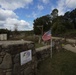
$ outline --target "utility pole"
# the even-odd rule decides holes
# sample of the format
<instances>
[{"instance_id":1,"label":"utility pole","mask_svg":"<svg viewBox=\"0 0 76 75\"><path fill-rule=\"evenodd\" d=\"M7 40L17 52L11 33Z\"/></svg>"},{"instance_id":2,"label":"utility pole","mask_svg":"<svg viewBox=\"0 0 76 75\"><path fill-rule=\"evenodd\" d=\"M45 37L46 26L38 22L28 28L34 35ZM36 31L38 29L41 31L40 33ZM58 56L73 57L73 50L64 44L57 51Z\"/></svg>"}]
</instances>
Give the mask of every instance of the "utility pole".
<instances>
[{"instance_id":1,"label":"utility pole","mask_svg":"<svg viewBox=\"0 0 76 75\"><path fill-rule=\"evenodd\" d=\"M41 42L41 38L43 34L43 25L41 26L37 26L41 31L41 36L39 38L39 44Z\"/></svg>"}]
</instances>

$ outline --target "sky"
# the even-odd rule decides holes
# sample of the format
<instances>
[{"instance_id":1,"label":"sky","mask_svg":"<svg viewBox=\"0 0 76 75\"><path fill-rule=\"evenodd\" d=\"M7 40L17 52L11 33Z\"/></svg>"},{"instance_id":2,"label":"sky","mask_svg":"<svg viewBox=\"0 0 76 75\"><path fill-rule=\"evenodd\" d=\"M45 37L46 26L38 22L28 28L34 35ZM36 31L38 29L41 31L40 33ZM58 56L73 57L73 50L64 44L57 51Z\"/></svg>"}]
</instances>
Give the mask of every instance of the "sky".
<instances>
[{"instance_id":1,"label":"sky","mask_svg":"<svg viewBox=\"0 0 76 75\"><path fill-rule=\"evenodd\" d=\"M58 9L59 13L58 11L58 15L64 15L65 12L70 11L71 11L76 8L76 0L0 0L0 29L6 29L13 30L15 29L15 25L19 31L24 31L33 30L33 21L37 18L51 13L53 9L56 9L54 8Z\"/></svg>"}]
</instances>

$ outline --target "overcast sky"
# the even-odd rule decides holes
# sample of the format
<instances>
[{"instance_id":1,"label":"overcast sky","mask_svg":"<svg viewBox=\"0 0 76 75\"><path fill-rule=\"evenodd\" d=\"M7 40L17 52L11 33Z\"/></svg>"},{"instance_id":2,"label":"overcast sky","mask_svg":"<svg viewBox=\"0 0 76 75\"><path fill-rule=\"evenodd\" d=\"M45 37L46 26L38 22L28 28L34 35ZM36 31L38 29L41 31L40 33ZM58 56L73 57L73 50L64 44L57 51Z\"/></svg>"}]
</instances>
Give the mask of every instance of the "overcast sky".
<instances>
[{"instance_id":1,"label":"overcast sky","mask_svg":"<svg viewBox=\"0 0 76 75\"><path fill-rule=\"evenodd\" d=\"M51 13L53 9L57 8L59 11L59 15L63 15L66 11L70 11L74 9L75 9L76 5L76 0L0 0L0 29L4 28L5 30L5 28L13 30L15 25L18 25L18 30L32 30L33 28L33 20L37 18L38 17L49 14Z\"/></svg>"}]
</instances>

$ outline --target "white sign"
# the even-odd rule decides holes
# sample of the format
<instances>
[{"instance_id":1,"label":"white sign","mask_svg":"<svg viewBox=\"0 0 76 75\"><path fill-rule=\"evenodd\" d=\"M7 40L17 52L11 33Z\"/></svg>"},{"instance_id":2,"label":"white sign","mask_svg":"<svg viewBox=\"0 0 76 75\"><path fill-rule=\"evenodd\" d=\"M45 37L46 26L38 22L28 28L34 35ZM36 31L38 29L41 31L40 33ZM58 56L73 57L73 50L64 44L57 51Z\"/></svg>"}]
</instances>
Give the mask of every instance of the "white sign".
<instances>
[{"instance_id":1,"label":"white sign","mask_svg":"<svg viewBox=\"0 0 76 75\"><path fill-rule=\"evenodd\" d=\"M22 65L32 60L32 51L30 50L26 50L28 51L21 52L20 55L21 61L21 65Z\"/></svg>"}]
</instances>

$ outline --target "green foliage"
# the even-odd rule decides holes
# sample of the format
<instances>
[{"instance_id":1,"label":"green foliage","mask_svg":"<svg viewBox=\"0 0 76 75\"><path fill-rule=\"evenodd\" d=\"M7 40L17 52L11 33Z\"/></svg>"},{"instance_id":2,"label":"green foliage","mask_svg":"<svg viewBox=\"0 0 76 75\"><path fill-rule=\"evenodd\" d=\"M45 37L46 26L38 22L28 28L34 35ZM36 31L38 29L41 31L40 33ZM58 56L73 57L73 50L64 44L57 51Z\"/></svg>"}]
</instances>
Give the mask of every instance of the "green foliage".
<instances>
[{"instance_id":1,"label":"green foliage","mask_svg":"<svg viewBox=\"0 0 76 75\"><path fill-rule=\"evenodd\" d=\"M10 31L6 29L0 29L0 34L7 33Z\"/></svg>"},{"instance_id":2,"label":"green foliage","mask_svg":"<svg viewBox=\"0 0 76 75\"><path fill-rule=\"evenodd\" d=\"M42 32L42 28L37 26L43 26L43 32L44 32L50 29L51 25L51 24L50 20L49 15L44 15L46 16L43 16L39 18L38 17L35 21L34 19L34 25L33 23L34 27L34 33L37 34L41 34Z\"/></svg>"},{"instance_id":3,"label":"green foliage","mask_svg":"<svg viewBox=\"0 0 76 75\"><path fill-rule=\"evenodd\" d=\"M44 45L40 43L35 43L35 48L43 47Z\"/></svg>"},{"instance_id":4,"label":"green foliage","mask_svg":"<svg viewBox=\"0 0 76 75\"><path fill-rule=\"evenodd\" d=\"M55 22L52 27L52 34L57 35L61 34L66 32L66 27L59 22Z\"/></svg>"},{"instance_id":5,"label":"green foliage","mask_svg":"<svg viewBox=\"0 0 76 75\"><path fill-rule=\"evenodd\" d=\"M52 27L52 31L53 35L59 35L71 30L72 29L74 29L74 25L69 21L64 19L64 16L59 16L53 20Z\"/></svg>"},{"instance_id":6,"label":"green foliage","mask_svg":"<svg viewBox=\"0 0 76 75\"><path fill-rule=\"evenodd\" d=\"M68 20L73 24L74 24L74 28L76 29L76 9L72 10L74 11L69 12L69 11L64 14L65 19Z\"/></svg>"},{"instance_id":7,"label":"green foliage","mask_svg":"<svg viewBox=\"0 0 76 75\"><path fill-rule=\"evenodd\" d=\"M76 30L72 30L68 31L66 33L62 34L62 36L66 36L64 37L75 39L76 35Z\"/></svg>"},{"instance_id":8,"label":"green foliage","mask_svg":"<svg viewBox=\"0 0 76 75\"><path fill-rule=\"evenodd\" d=\"M36 26L42 26L43 24L43 32L44 32L50 29L50 26L52 30L52 34L55 35L61 35L66 33L67 32L74 30L76 30L76 9L72 10L74 11L69 11L64 14L65 15L59 16L58 15L58 10L56 9L54 9L50 15L46 15L36 19L35 21L34 19L34 33L37 34L41 34L42 33L42 29L40 29ZM52 22L52 23L51 24L51 22Z\"/></svg>"},{"instance_id":9,"label":"green foliage","mask_svg":"<svg viewBox=\"0 0 76 75\"><path fill-rule=\"evenodd\" d=\"M54 9L51 14L51 15L53 19L57 17L58 15L58 9Z\"/></svg>"}]
</instances>

